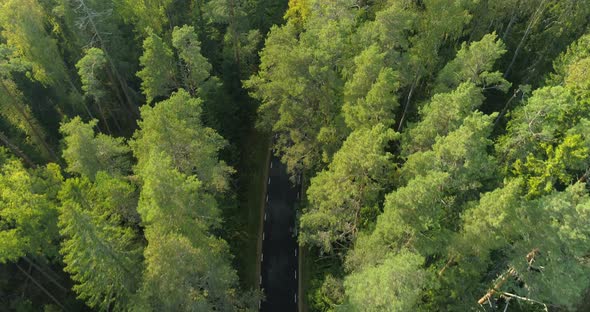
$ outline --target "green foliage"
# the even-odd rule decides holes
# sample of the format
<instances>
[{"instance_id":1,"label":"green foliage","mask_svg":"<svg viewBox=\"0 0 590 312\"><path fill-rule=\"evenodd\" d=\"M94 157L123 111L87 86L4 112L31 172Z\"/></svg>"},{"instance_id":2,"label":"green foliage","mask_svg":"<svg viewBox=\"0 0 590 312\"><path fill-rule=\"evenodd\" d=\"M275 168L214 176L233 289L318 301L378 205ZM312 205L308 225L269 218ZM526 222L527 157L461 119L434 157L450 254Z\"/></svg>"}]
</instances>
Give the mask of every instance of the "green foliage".
<instances>
[{"instance_id":1,"label":"green foliage","mask_svg":"<svg viewBox=\"0 0 590 312\"><path fill-rule=\"evenodd\" d=\"M257 294L243 294L237 291L237 275L230 265L231 256L226 242L210 233L220 225L220 211L214 196L226 189L231 168L218 159L218 152L225 144L224 139L213 130L202 125L201 119L201 101L192 97L182 89L165 101L158 103L153 107L147 105L141 108L142 119L139 123L140 129L135 134L131 145L138 160L136 171L143 182L138 208L145 230L148 243L144 253L146 268L143 275L142 285L135 299L135 310L178 310L183 311L251 309L256 303Z\"/></svg>"},{"instance_id":2,"label":"green foliage","mask_svg":"<svg viewBox=\"0 0 590 312\"><path fill-rule=\"evenodd\" d=\"M116 0L120 14L136 27L136 31L148 36L148 37L152 35L147 29L153 29L156 34L160 34L164 31L168 21L167 9L173 1L169 0Z\"/></svg>"},{"instance_id":3,"label":"green foliage","mask_svg":"<svg viewBox=\"0 0 590 312\"><path fill-rule=\"evenodd\" d=\"M554 62L554 73L551 73L550 76L549 83L555 85L559 84L564 83L569 71L570 71L570 66L590 56L590 34L586 34L578 39L578 40L568 47L567 51L557 58Z\"/></svg>"},{"instance_id":4,"label":"green foliage","mask_svg":"<svg viewBox=\"0 0 590 312\"><path fill-rule=\"evenodd\" d=\"M308 298L311 311L468 311L480 309L477 303L482 297L498 310L574 310L588 288L588 207L590 100L590 5L580 0L330 0L196 0L0 0L0 143L25 162L27 167L0 150L0 263L0 299L14 310L51 309L77 310L78 304L68 291L53 291L68 272L75 283L74 290L93 310L255 311L260 293L240 291L229 246L240 249L247 210L235 215L234 196L249 191L248 170L237 174L226 163L248 167L245 139L254 124L278 137L273 147L292 175L302 173L308 182L299 221L299 243L310 245L311 287L297 297ZM63 183L61 169L74 176ZM64 169L45 161L61 161L63 155ZM148 103L138 111L143 92ZM58 253L61 238L62 259Z\"/></svg>"},{"instance_id":5,"label":"green foliage","mask_svg":"<svg viewBox=\"0 0 590 312\"><path fill-rule=\"evenodd\" d=\"M328 273L323 280L316 279L314 282L322 283L313 294L312 292L309 302L313 310L324 311L336 311L337 307L343 303L345 299L344 292L344 287L342 279L334 276L332 274ZM315 278L319 278L319 276L314 276Z\"/></svg>"},{"instance_id":6,"label":"green foliage","mask_svg":"<svg viewBox=\"0 0 590 312\"><path fill-rule=\"evenodd\" d=\"M55 194L60 185L62 178L56 165L49 165L45 168L30 170L25 169L19 161L9 158L2 161L0 173L0 219L0 263L17 262L22 256L38 256L50 258L55 258L57 254L56 243L58 239L56 198Z\"/></svg>"},{"instance_id":7,"label":"green foliage","mask_svg":"<svg viewBox=\"0 0 590 312\"><path fill-rule=\"evenodd\" d=\"M97 48L91 48L86 51L85 55L76 65L82 84L82 89L85 93L85 95L93 98L99 104L105 96L106 92L101 77L106 69L107 61L104 52Z\"/></svg>"},{"instance_id":8,"label":"green foliage","mask_svg":"<svg viewBox=\"0 0 590 312\"><path fill-rule=\"evenodd\" d=\"M114 138L100 133L96 135L93 128L97 125L97 121L93 120L88 123L84 123L78 116L72 120L61 125L60 131L64 136L65 147L63 151L63 156L68 166L66 170L72 173L77 173L94 181L96 174L100 171L105 171L112 175L124 175L128 173L130 169L129 148L124 142L123 138Z\"/></svg>"},{"instance_id":9,"label":"green foliage","mask_svg":"<svg viewBox=\"0 0 590 312\"><path fill-rule=\"evenodd\" d=\"M419 123L410 127L402 143L403 153L407 155L417 151L424 151L434 144L437 138L445 135L458 128L463 121L470 113L481 105L483 101L481 90L472 83L468 82L460 84L457 89L449 93L442 93L434 95L430 101L424 106L420 112L422 119Z\"/></svg>"},{"instance_id":10,"label":"green foliage","mask_svg":"<svg viewBox=\"0 0 590 312\"><path fill-rule=\"evenodd\" d=\"M37 0L7 0L2 2L0 12L0 24L3 28L2 35L6 40L8 44L16 49L16 52L31 64L33 78L46 85L53 86L57 88L65 88L62 84L68 82L69 80L64 63L60 54L55 40L48 35L45 29L46 19L45 13Z\"/></svg>"},{"instance_id":11,"label":"green foliage","mask_svg":"<svg viewBox=\"0 0 590 312\"><path fill-rule=\"evenodd\" d=\"M397 137L396 132L379 124L371 129L361 129L354 132L348 137L339 151L334 155L334 159L327 170L322 171L312 179L311 184L307 191L309 205L300 221L301 230L299 240L303 244L318 245L323 251L330 252L337 245L345 245L354 239L357 233L378 211L376 205L391 176L394 166L392 162L392 155L385 150L389 143Z\"/></svg>"},{"instance_id":12,"label":"green foliage","mask_svg":"<svg viewBox=\"0 0 590 312\"><path fill-rule=\"evenodd\" d=\"M138 211L141 215L143 224L152 228L157 228L164 232L171 231L179 233L191 238L198 234L199 230L205 231L220 224L220 213L215 200L211 195L206 193L202 183L194 176L188 176L174 169L171 159L164 154L153 153L140 173L144 178ZM199 241L197 237L192 241Z\"/></svg>"},{"instance_id":13,"label":"green foliage","mask_svg":"<svg viewBox=\"0 0 590 312\"><path fill-rule=\"evenodd\" d=\"M225 190L227 186L227 179L234 170L218 159L218 153L226 144L225 140L212 129L203 126L201 119L202 108L200 99L191 98L187 92L182 89L175 93L167 100L159 103L152 107L146 105L141 108L142 118L138 123L141 130L135 133L134 139L130 144L138 160L137 171L140 175L153 152L162 153L172 159L172 166L185 174L194 173L200 181L204 182L204 187L209 190Z\"/></svg>"},{"instance_id":14,"label":"green foliage","mask_svg":"<svg viewBox=\"0 0 590 312\"><path fill-rule=\"evenodd\" d=\"M320 6L315 19L308 27L314 31L298 34L295 26L290 23L280 28L273 28L267 38L265 47L262 51L260 71L244 84L252 91L251 95L262 101L259 111L261 127L279 133L277 148L282 154L282 158L291 172L302 169L311 169L328 162L347 132L340 112L343 82L338 72L349 49L344 43L352 27L353 17L348 10L333 6ZM327 21L319 17L326 14L332 18Z\"/></svg>"},{"instance_id":15,"label":"green foliage","mask_svg":"<svg viewBox=\"0 0 590 312\"><path fill-rule=\"evenodd\" d=\"M176 75L176 67L172 51L166 43L155 32L151 31L143 43L143 55L139 58L140 64L143 68L136 74L142 81L141 88L146 97L148 104L158 97L167 96L178 84L175 79Z\"/></svg>"},{"instance_id":16,"label":"green foliage","mask_svg":"<svg viewBox=\"0 0 590 312\"><path fill-rule=\"evenodd\" d=\"M509 283L499 291L515 292L520 295L544 302L551 302L571 309L573 303L578 302L589 281L584 277L589 268L579 255L585 253L584 241L588 240L588 227L585 221L588 217L588 195L582 184L578 183L571 186L562 192L554 192L532 201L526 201L522 195L524 190L522 180L516 180L493 192L484 194L479 204L465 214L464 249L458 261L458 267L473 266L468 259L476 259L480 265L476 269L482 274L483 262L492 260L502 263L515 271L520 283ZM491 251L502 248L501 258L491 259ZM474 237L487 237L483 242ZM456 273L471 271L463 269ZM548 224L542 220L552 220Z\"/></svg>"},{"instance_id":17,"label":"green foliage","mask_svg":"<svg viewBox=\"0 0 590 312\"><path fill-rule=\"evenodd\" d=\"M503 43L494 32L484 36L480 41L471 43L468 47L464 41L454 60L450 61L440 72L437 79L437 88L438 92L452 89L464 82L470 82L485 89L494 88L506 92L511 84L503 78L501 73L496 71L492 72L495 62L507 52Z\"/></svg>"},{"instance_id":18,"label":"green foliage","mask_svg":"<svg viewBox=\"0 0 590 312\"><path fill-rule=\"evenodd\" d=\"M371 127L379 123L389 126L395 124L395 117L394 112L399 106L395 94L399 87L398 78L395 72L391 68L387 68L384 62L385 53L378 53L378 48L374 45L367 49L360 55L355 58L355 64L356 68L354 73L350 80L345 83L344 90L345 103L342 108L345 120L348 126L353 129L357 129L363 127Z\"/></svg>"},{"instance_id":19,"label":"green foliage","mask_svg":"<svg viewBox=\"0 0 590 312\"><path fill-rule=\"evenodd\" d=\"M590 164L586 159L589 143L584 129L588 126L589 113L587 105L577 100L569 89L557 85L557 87L546 87L536 90L526 104L513 113L513 117L508 125L508 134L500 139L499 150L507 166L517 175L526 177L530 196L544 194L553 190L557 183L569 183L575 173L583 172Z\"/></svg>"},{"instance_id":20,"label":"green foliage","mask_svg":"<svg viewBox=\"0 0 590 312\"><path fill-rule=\"evenodd\" d=\"M343 306L342 311L404 311L415 310L417 305L420 301L423 289L428 286L430 279L429 273L423 269L424 259L418 255L408 252L402 252L396 255L389 255L383 263L373 267L367 268L360 272L348 276L345 282L346 291L349 299L348 303Z\"/></svg>"},{"instance_id":21,"label":"green foliage","mask_svg":"<svg viewBox=\"0 0 590 312\"><path fill-rule=\"evenodd\" d=\"M209 78L212 67L206 58L201 55L201 49L199 40L195 32L193 27L188 26L184 26L181 28L175 27L172 34L172 44L178 51L179 56L185 65L183 72L186 87L191 94L195 94L197 90L201 88L204 81Z\"/></svg>"},{"instance_id":22,"label":"green foliage","mask_svg":"<svg viewBox=\"0 0 590 312\"><path fill-rule=\"evenodd\" d=\"M59 195L62 205L60 209L60 234L65 237L61 250L66 265L64 270L69 273L76 284L73 289L89 306L104 310L114 309L122 311L129 309L129 302L137 287L141 261L141 249L138 245L136 235L130 228L119 225L117 216L110 213L108 204L117 201L127 201L126 197L120 198L113 196L129 194L111 193L98 195L95 189L100 187L100 183L104 183L105 179L98 179L93 185L86 177L69 179L65 182ZM107 203L107 207L103 207L103 201Z\"/></svg>"},{"instance_id":23,"label":"green foliage","mask_svg":"<svg viewBox=\"0 0 590 312\"><path fill-rule=\"evenodd\" d=\"M144 311L148 305L150 310L202 311L214 310L229 311L245 309L244 302L237 298L234 287L237 283L237 276L234 270L229 266L227 245L224 241L210 237L204 238L197 246L184 236L171 233L167 234L148 229L147 236L149 243L145 253L147 267L145 271L143 285L139 293L141 305L136 306L138 311Z\"/></svg>"},{"instance_id":24,"label":"green foliage","mask_svg":"<svg viewBox=\"0 0 590 312\"><path fill-rule=\"evenodd\" d=\"M53 151L46 142L46 133L33 114L22 93L15 82L14 77L29 71L32 65L17 55L14 49L4 44L0 44L0 96L3 100L0 103L0 113L6 119L15 127L23 131L33 142L41 152L44 157L48 159L55 158Z\"/></svg>"}]
</instances>

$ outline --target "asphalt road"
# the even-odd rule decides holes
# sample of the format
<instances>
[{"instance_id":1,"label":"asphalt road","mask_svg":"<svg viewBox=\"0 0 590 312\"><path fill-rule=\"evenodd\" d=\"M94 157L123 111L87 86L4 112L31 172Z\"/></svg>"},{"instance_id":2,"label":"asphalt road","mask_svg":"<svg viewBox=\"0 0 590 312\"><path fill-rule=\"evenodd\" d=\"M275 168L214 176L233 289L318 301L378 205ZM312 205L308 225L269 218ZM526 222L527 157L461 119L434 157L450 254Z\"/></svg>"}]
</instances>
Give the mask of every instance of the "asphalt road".
<instances>
[{"instance_id":1,"label":"asphalt road","mask_svg":"<svg viewBox=\"0 0 590 312\"><path fill-rule=\"evenodd\" d=\"M298 199L299 186L294 186L289 179L286 168L274 154L270 160L270 164L267 192L263 230L263 238L261 262L261 287L265 294L266 300L261 302L259 311L268 312L297 312L298 293L297 295L298 283L297 279L298 255L296 238L293 233L295 224L295 203Z\"/></svg>"}]
</instances>

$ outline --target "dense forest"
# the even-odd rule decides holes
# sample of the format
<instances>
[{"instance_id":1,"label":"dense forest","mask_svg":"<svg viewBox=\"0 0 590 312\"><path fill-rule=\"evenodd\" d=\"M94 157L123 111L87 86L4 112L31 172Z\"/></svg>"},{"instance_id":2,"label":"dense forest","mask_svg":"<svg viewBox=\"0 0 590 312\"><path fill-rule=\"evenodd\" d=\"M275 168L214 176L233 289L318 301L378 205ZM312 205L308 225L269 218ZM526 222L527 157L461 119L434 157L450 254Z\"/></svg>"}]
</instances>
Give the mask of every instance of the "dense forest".
<instances>
[{"instance_id":1,"label":"dense forest","mask_svg":"<svg viewBox=\"0 0 590 312\"><path fill-rule=\"evenodd\" d=\"M255 278L257 225L247 219L260 187L255 185L266 158L256 150L271 149L282 160L293 180L302 175L304 191L297 218L299 243L305 254L301 266L302 311L590 311L590 64L590 0L0 0L0 311L256 311L265 295Z\"/></svg>"}]
</instances>

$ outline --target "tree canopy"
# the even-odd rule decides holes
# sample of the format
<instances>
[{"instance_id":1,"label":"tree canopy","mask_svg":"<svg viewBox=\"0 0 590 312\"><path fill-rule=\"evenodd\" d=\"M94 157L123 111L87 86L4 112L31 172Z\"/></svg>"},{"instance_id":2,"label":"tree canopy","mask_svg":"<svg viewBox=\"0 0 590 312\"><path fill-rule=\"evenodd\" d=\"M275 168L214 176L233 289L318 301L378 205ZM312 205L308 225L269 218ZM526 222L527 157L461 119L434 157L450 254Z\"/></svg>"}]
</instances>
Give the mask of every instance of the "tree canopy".
<instances>
[{"instance_id":1,"label":"tree canopy","mask_svg":"<svg viewBox=\"0 0 590 312\"><path fill-rule=\"evenodd\" d=\"M261 266L281 266L261 254L260 245L293 255L293 244L268 245L268 227L278 227L274 212L267 219L269 178L290 179L298 196L279 193L293 217L282 231L299 244L294 256L300 260L296 272L272 272L298 281L295 302L310 311L590 311L590 193L590 3L577 0L63 0L0 0L0 305L7 311L249 311L264 309L266 275L261 277Z\"/></svg>"}]
</instances>

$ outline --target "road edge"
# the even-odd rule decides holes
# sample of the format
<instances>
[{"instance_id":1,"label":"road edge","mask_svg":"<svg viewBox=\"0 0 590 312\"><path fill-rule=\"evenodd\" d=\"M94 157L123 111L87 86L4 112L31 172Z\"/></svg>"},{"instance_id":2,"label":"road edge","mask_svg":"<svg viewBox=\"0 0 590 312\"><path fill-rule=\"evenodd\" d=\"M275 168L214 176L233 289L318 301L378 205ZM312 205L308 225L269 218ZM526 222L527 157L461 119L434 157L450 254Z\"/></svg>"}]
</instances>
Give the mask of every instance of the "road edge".
<instances>
[{"instance_id":1,"label":"road edge","mask_svg":"<svg viewBox=\"0 0 590 312\"><path fill-rule=\"evenodd\" d=\"M270 162L272 147L272 139L273 137L272 134L268 136L267 145L267 153L264 170L263 179L259 182L263 184L261 197L260 214L258 234L258 239L256 256L256 260L258 264L256 267L257 269L257 276L261 277L261 267L262 263L261 259L262 251L262 235L264 227L264 211L266 207L266 203L264 199L267 192L267 183L264 182L268 179ZM261 285L259 281L257 289L261 292Z\"/></svg>"}]
</instances>

